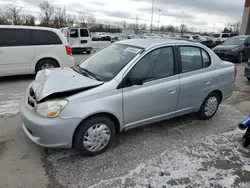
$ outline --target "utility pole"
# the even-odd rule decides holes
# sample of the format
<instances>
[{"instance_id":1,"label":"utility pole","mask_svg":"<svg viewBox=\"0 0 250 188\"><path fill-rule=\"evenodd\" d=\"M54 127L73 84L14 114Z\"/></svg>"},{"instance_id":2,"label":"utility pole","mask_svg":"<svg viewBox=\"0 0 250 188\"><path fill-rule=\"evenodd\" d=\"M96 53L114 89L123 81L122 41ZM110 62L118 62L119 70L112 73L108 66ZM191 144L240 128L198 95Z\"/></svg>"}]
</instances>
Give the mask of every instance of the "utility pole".
<instances>
[{"instance_id":1,"label":"utility pole","mask_svg":"<svg viewBox=\"0 0 250 188\"><path fill-rule=\"evenodd\" d=\"M152 1L152 6L151 19L151 32L152 34L153 26L153 20L154 6L154 2L155 0Z\"/></svg>"},{"instance_id":2,"label":"utility pole","mask_svg":"<svg viewBox=\"0 0 250 188\"><path fill-rule=\"evenodd\" d=\"M136 34L138 34L138 15L136 15Z\"/></svg>"},{"instance_id":3,"label":"utility pole","mask_svg":"<svg viewBox=\"0 0 250 188\"><path fill-rule=\"evenodd\" d=\"M183 36L184 28L183 21L182 19L181 30L181 36Z\"/></svg>"},{"instance_id":4,"label":"utility pole","mask_svg":"<svg viewBox=\"0 0 250 188\"><path fill-rule=\"evenodd\" d=\"M159 11L158 22L158 30L160 30L159 25L160 27L160 17L161 9L157 10Z\"/></svg>"}]
</instances>

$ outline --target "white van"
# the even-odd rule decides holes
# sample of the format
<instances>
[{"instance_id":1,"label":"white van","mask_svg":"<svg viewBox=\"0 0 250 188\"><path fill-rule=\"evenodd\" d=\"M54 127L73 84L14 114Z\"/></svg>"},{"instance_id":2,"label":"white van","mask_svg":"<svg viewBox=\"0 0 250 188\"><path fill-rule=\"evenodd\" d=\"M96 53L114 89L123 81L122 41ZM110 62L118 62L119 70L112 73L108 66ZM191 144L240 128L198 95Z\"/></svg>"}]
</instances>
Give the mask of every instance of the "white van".
<instances>
[{"instance_id":1,"label":"white van","mask_svg":"<svg viewBox=\"0 0 250 188\"><path fill-rule=\"evenodd\" d=\"M25 74L33 74L43 69L59 67L69 67L75 65L75 61L72 55L72 50L64 36L57 29L37 27L23 26L10 26L0 25L0 76L18 75Z\"/></svg>"},{"instance_id":2,"label":"white van","mask_svg":"<svg viewBox=\"0 0 250 188\"><path fill-rule=\"evenodd\" d=\"M230 33L216 33L212 35L213 39L213 43L216 45L218 45L222 43L226 40L230 38Z\"/></svg>"},{"instance_id":3,"label":"white van","mask_svg":"<svg viewBox=\"0 0 250 188\"><path fill-rule=\"evenodd\" d=\"M72 52L75 53L80 53L85 52L88 54L90 54L92 50L92 39L91 34L87 28L69 27L65 27L60 29L63 34L67 39L72 48Z\"/></svg>"}]
</instances>

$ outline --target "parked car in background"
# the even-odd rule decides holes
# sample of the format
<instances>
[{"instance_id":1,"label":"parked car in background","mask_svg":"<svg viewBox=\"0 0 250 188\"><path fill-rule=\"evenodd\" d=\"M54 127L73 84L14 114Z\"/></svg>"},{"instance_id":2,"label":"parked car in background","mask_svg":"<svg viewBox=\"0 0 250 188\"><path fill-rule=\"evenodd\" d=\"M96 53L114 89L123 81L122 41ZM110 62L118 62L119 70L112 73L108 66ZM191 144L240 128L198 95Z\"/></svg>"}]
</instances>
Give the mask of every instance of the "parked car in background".
<instances>
[{"instance_id":1,"label":"parked car in background","mask_svg":"<svg viewBox=\"0 0 250 188\"><path fill-rule=\"evenodd\" d=\"M211 48L215 45L213 45L213 40L211 39L209 39L200 35L191 35L189 39L194 41L195 42L201 43L202 44L210 48Z\"/></svg>"},{"instance_id":2,"label":"parked car in background","mask_svg":"<svg viewBox=\"0 0 250 188\"><path fill-rule=\"evenodd\" d=\"M238 36L230 38L223 43L213 48L213 50L220 58L224 60L231 61L235 62L240 63L244 60L246 60L250 58L250 36Z\"/></svg>"},{"instance_id":3,"label":"parked car in background","mask_svg":"<svg viewBox=\"0 0 250 188\"><path fill-rule=\"evenodd\" d=\"M91 35L92 37L92 41L100 41L101 39L101 35L98 33L93 33Z\"/></svg>"},{"instance_id":4,"label":"parked car in background","mask_svg":"<svg viewBox=\"0 0 250 188\"><path fill-rule=\"evenodd\" d=\"M230 38L230 33L216 33L212 35L213 37L213 42L215 46L221 44L222 43L229 38Z\"/></svg>"},{"instance_id":5,"label":"parked car in background","mask_svg":"<svg viewBox=\"0 0 250 188\"><path fill-rule=\"evenodd\" d=\"M4 76L26 74L34 74L43 69L58 67L69 67L74 65L75 61L72 56L72 52L71 48L66 39L61 32L57 29L39 27L0 25L0 76Z\"/></svg>"},{"instance_id":6,"label":"parked car in background","mask_svg":"<svg viewBox=\"0 0 250 188\"><path fill-rule=\"evenodd\" d=\"M249 58L246 64L245 71L245 76L250 82L250 60Z\"/></svg>"},{"instance_id":7,"label":"parked car in background","mask_svg":"<svg viewBox=\"0 0 250 188\"><path fill-rule=\"evenodd\" d=\"M81 53L85 52L88 54L90 54L92 50L92 41L91 34L87 28L75 27L65 27L60 29L63 34L66 38L69 44L71 45L73 54L74 53Z\"/></svg>"},{"instance_id":8,"label":"parked car in background","mask_svg":"<svg viewBox=\"0 0 250 188\"><path fill-rule=\"evenodd\" d=\"M153 39L133 39L119 41L108 46L94 54L84 62L71 68L45 70L39 72L35 80L28 87L20 104L20 111L23 130L32 141L43 147L74 148L82 155L86 156L100 154L109 148L117 135L126 130L190 113L196 112L200 119L206 120L213 117L221 103L232 95L234 88L236 69L233 63L223 61L208 48L201 44L175 40Z\"/></svg>"}]
</instances>

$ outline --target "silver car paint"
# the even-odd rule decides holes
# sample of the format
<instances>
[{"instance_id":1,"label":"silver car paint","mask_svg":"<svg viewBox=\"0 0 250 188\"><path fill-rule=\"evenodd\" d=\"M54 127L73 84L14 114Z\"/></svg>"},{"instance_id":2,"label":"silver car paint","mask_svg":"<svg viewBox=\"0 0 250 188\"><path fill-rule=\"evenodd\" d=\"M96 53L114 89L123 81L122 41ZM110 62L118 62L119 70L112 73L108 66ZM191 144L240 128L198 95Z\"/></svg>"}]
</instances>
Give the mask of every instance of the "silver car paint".
<instances>
[{"instance_id":1,"label":"silver car paint","mask_svg":"<svg viewBox=\"0 0 250 188\"><path fill-rule=\"evenodd\" d=\"M213 91L218 90L222 92L223 100L231 96L234 88L234 64L221 61L212 51L203 45L179 41L169 41L167 42L148 42L140 43L141 47L146 47L145 51L141 54L137 55L133 60L122 69L114 79L99 86L94 88L74 95L66 98L69 102L58 118L66 121L73 120L68 126L73 129L68 132L68 138L71 138L71 142L65 144L65 148L71 146L73 135L77 125L83 120L92 115L100 113L106 113L111 115L116 118L120 125L120 130L133 128L139 126L158 121L181 115L192 112L197 112L206 96ZM117 87L124 77L139 60L150 51L163 46L172 46L174 45L190 45L199 47L205 49L210 55L212 63L210 67L203 69L194 71L187 73L176 75L146 83L141 86L134 86L122 89L117 89ZM23 121L31 126L36 126L33 120L32 125L24 119L26 115L22 109L25 108L26 103L21 103L20 109ZM123 41L126 44L135 44L136 40ZM45 118L47 122L54 121ZM60 137L60 133L54 135ZM58 75L59 80L63 77ZM59 130L61 125L57 124ZM49 130L49 125L45 127ZM118 42L122 44L123 40ZM62 138L57 140L64 140ZM79 122L78 124L72 123ZM27 98L27 94L24 96Z\"/></svg>"}]
</instances>

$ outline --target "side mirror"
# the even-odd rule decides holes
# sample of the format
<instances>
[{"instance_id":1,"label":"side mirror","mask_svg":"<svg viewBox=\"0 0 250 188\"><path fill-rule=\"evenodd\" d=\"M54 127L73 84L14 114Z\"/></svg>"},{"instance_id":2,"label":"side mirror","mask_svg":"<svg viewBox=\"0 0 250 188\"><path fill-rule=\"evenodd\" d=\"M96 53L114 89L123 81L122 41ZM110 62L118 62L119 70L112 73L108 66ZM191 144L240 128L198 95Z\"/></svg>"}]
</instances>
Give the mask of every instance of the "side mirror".
<instances>
[{"instance_id":1,"label":"side mirror","mask_svg":"<svg viewBox=\"0 0 250 188\"><path fill-rule=\"evenodd\" d=\"M127 81L130 86L137 85L143 85L143 79L141 78L132 77L128 77L127 80Z\"/></svg>"}]
</instances>

